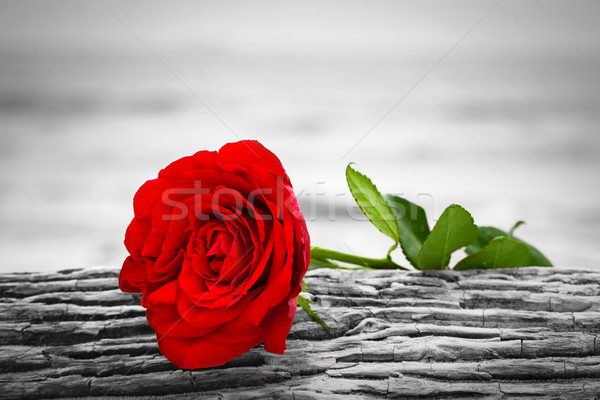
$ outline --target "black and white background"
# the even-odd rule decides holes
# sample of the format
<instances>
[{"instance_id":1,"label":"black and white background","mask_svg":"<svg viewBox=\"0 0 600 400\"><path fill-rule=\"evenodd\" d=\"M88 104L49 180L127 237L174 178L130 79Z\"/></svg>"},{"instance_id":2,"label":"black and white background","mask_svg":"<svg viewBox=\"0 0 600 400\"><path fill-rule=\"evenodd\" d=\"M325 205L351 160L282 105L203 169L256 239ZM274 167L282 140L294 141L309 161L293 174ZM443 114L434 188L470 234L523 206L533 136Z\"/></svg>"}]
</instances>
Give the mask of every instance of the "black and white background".
<instances>
[{"instance_id":1,"label":"black and white background","mask_svg":"<svg viewBox=\"0 0 600 400\"><path fill-rule=\"evenodd\" d=\"M0 272L51 270L99 265L120 265L124 257L123 233L132 216L131 198L138 187L169 162L202 149L214 149L241 138L256 138L280 157L293 181L315 245L379 257L390 245L367 221L358 221L344 179L344 167L352 161L385 192L400 193L424 206L430 217L437 217L449 203L459 203L471 211L477 223L508 228L519 218L528 222L519 232L561 267L594 267L600 265L600 183L600 51L599 4L592 1L303 1L214 2L100 1L1 1L0 7Z\"/></svg>"}]
</instances>

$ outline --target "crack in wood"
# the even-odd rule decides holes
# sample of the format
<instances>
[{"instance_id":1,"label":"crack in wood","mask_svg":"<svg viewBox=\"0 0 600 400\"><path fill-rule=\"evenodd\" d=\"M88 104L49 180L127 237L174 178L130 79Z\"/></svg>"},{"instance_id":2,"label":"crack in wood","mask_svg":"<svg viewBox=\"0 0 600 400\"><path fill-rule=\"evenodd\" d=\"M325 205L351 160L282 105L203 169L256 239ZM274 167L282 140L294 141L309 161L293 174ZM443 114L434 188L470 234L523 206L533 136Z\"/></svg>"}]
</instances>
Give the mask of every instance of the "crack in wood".
<instances>
[{"instance_id":1,"label":"crack in wood","mask_svg":"<svg viewBox=\"0 0 600 400\"><path fill-rule=\"evenodd\" d=\"M151 395L166 399L218 398L227 399L263 398L336 399L349 395L363 398L458 397L490 398L570 395L581 399L600 393L600 352L597 335L600 331L600 272L551 268L526 268L517 270L431 271L418 272L314 270L306 275L315 302L314 309L332 327L330 335L299 311L288 340L288 351L282 356L265 353L261 346L222 367L197 371L179 371L158 352L153 331L149 329L138 297L119 292L117 285L118 268L102 268L46 274L0 274L0 390L4 398L74 397Z\"/></svg>"}]
</instances>

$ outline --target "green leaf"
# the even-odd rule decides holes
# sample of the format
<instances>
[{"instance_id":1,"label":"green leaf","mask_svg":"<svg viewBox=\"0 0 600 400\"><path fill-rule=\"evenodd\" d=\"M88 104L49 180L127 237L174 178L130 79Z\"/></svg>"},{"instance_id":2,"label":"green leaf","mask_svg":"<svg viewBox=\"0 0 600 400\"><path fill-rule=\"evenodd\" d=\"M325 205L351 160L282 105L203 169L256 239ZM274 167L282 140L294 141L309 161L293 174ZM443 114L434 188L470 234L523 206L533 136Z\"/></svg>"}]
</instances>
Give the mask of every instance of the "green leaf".
<instances>
[{"instance_id":1,"label":"green leaf","mask_svg":"<svg viewBox=\"0 0 600 400\"><path fill-rule=\"evenodd\" d=\"M484 269L497 268L511 268L520 267L528 265L531 261L532 256L527 245L518 240L509 237L501 236L493 239L482 249L475 253L468 256L459 262L454 268L454 270Z\"/></svg>"},{"instance_id":2,"label":"green leaf","mask_svg":"<svg viewBox=\"0 0 600 400\"><path fill-rule=\"evenodd\" d=\"M319 324L329 332L330 332L330 328L328 326L310 307L309 303L315 303L301 296L298 296L298 304L309 316L313 321Z\"/></svg>"},{"instance_id":3,"label":"green leaf","mask_svg":"<svg viewBox=\"0 0 600 400\"><path fill-rule=\"evenodd\" d=\"M310 289L306 281L303 278L302 283L302 292L310 292Z\"/></svg>"},{"instance_id":4,"label":"green leaf","mask_svg":"<svg viewBox=\"0 0 600 400\"><path fill-rule=\"evenodd\" d=\"M477 237L477 229L470 214L465 209L458 205L454 204L447 208L442 214L431 232L423 244L417 258L419 269L443 269L447 268L452 253L457 250L474 242Z\"/></svg>"},{"instance_id":5,"label":"green leaf","mask_svg":"<svg viewBox=\"0 0 600 400\"><path fill-rule=\"evenodd\" d=\"M385 197L389 204L395 217L399 231L400 244L403 252L409 262L418 269L418 255L423 244L430 232L425 212L423 208L405 199L398 196L388 194Z\"/></svg>"},{"instance_id":6,"label":"green leaf","mask_svg":"<svg viewBox=\"0 0 600 400\"><path fill-rule=\"evenodd\" d=\"M467 247L466 250L467 254L473 254L480 250L497 237L510 237L508 233L497 228L489 226L483 226L478 228L478 236L476 241L472 245ZM552 263L535 247L520 239L514 238L516 240L528 246L530 252L532 256L530 262L526 265L531 266L542 266L551 267Z\"/></svg>"},{"instance_id":7,"label":"green leaf","mask_svg":"<svg viewBox=\"0 0 600 400\"><path fill-rule=\"evenodd\" d=\"M353 169L349 163L346 170L346 178L351 192L360 209L375 226L383 233L391 238L397 243L399 240L399 235L398 226L390 206L369 178Z\"/></svg>"},{"instance_id":8,"label":"green leaf","mask_svg":"<svg viewBox=\"0 0 600 400\"><path fill-rule=\"evenodd\" d=\"M527 265L532 266L552 267L552 264L538 249L531 245L519 239L515 238L517 240L527 245L529 249L532 256L531 262Z\"/></svg>"},{"instance_id":9,"label":"green leaf","mask_svg":"<svg viewBox=\"0 0 600 400\"><path fill-rule=\"evenodd\" d=\"M479 251L487 245L492 240L497 237L506 237L509 235L507 233L497 228L489 226L480 226L478 228L477 237L474 243L468 246L467 246L465 250L468 255L473 254Z\"/></svg>"}]
</instances>

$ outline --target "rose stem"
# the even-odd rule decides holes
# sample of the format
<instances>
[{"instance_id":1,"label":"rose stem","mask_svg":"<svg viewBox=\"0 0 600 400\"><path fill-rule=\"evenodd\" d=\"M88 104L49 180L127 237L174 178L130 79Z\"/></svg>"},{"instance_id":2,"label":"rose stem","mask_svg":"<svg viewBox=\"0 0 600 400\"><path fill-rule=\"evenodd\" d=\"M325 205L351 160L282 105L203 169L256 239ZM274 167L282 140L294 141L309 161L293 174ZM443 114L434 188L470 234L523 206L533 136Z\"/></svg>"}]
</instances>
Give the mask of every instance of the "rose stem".
<instances>
[{"instance_id":1,"label":"rose stem","mask_svg":"<svg viewBox=\"0 0 600 400\"><path fill-rule=\"evenodd\" d=\"M340 261L356 265L369 267L376 269L397 269L408 270L408 269L395 263L389 258L381 258L379 259L363 257L345 253L314 246L316 247L311 247L311 255L314 259L327 260L333 260Z\"/></svg>"}]
</instances>

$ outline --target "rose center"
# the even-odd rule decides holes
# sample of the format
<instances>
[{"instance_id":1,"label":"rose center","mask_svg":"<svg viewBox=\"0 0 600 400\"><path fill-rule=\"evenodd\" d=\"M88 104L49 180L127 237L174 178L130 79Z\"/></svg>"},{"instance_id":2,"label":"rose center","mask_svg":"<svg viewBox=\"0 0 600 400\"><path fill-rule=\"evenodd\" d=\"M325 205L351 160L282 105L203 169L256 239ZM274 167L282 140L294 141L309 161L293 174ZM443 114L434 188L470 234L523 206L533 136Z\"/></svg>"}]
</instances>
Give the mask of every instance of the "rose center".
<instances>
[{"instance_id":1,"label":"rose center","mask_svg":"<svg viewBox=\"0 0 600 400\"><path fill-rule=\"evenodd\" d=\"M217 228L213 230L209 236L207 243L207 254L210 266L213 271L218 274L219 273L228 254L230 253L233 241L233 236L229 230Z\"/></svg>"}]
</instances>

